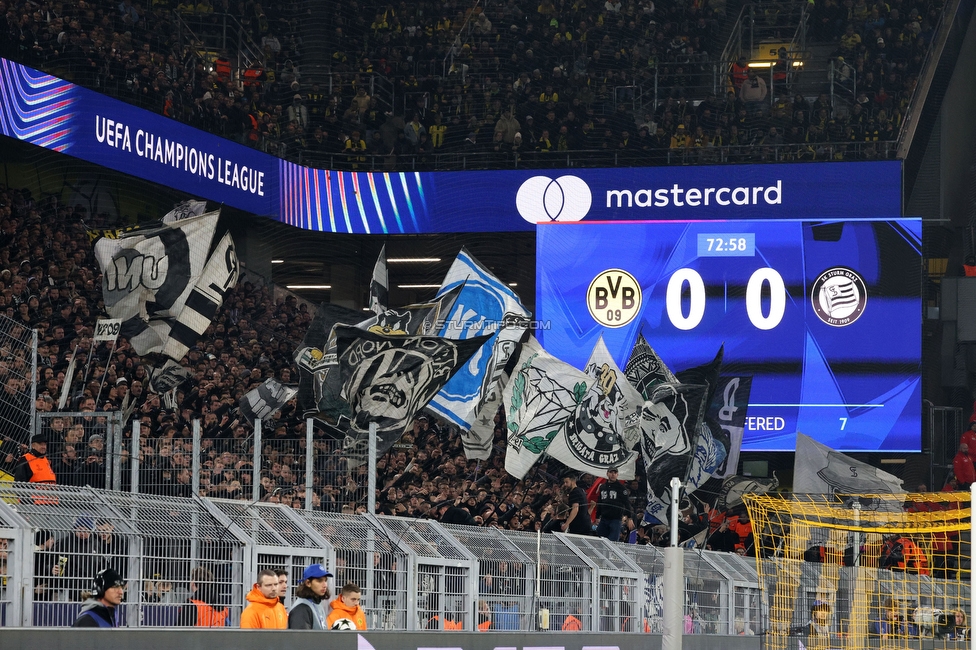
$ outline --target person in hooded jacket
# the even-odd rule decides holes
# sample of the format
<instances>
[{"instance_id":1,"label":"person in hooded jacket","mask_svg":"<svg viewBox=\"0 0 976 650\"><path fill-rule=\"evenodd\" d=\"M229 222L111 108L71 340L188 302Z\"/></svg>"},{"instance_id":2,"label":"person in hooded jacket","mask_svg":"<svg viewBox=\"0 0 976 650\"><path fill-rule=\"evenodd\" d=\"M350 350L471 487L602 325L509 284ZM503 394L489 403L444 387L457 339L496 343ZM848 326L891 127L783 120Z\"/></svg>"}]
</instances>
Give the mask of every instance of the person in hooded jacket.
<instances>
[{"instance_id":1,"label":"person in hooded jacket","mask_svg":"<svg viewBox=\"0 0 976 650\"><path fill-rule=\"evenodd\" d=\"M249 604L241 614L241 629L287 629L287 623L288 616L284 607L280 602L278 596L278 578L274 570L264 569L258 573L257 580L252 590L246 597Z\"/></svg>"},{"instance_id":2,"label":"person in hooded jacket","mask_svg":"<svg viewBox=\"0 0 976 650\"><path fill-rule=\"evenodd\" d=\"M331 610L325 625L330 629L340 620L347 619L352 622L357 630L367 630L367 624L364 610L360 607L361 591L357 585L351 582L345 584L337 598L330 602Z\"/></svg>"},{"instance_id":3,"label":"person in hooded jacket","mask_svg":"<svg viewBox=\"0 0 976 650\"><path fill-rule=\"evenodd\" d=\"M288 629L307 629L322 630L327 629L326 621L327 617L323 602L328 600L330 593L328 586L328 578L333 576L322 563L309 565L303 572L303 580L296 592L296 599L288 613Z\"/></svg>"},{"instance_id":4,"label":"person in hooded jacket","mask_svg":"<svg viewBox=\"0 0 976 650\"><path fill-rule=\"evenodd\" d=\"M116 609L121 603L124 597L124 582L121 575L112 568L107 568L98 572L94 578L94 587L91 598L86 601L72 627L97 628L111 628L118 627L115 615Z\"/></svg>"}]
</instances>

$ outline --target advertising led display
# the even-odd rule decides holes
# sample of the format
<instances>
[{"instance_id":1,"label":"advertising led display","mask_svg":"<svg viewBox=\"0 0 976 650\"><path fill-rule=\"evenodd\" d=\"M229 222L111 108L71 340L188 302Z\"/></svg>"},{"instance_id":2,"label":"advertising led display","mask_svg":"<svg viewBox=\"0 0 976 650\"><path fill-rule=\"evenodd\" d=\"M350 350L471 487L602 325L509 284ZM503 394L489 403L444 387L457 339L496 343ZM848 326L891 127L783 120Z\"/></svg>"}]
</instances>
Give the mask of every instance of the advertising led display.
<instances>
[{"instance_id":1,"label":"advertising led display","mask_svg":"<svg viewBox=\"0 0 976 650\"><path fill-rule=\"evenodd\" d=\"M878 218L901 214L901 161L888 161L548 170L366 172L316 169L289 162L10 61L0 58L0 133L191 194L314 231L363 234L398 234L533 231L538 223L698 219L857 218ZM336 164L352 164L337 156Z\"/></svg>"},{"instance_id":2,"label":"advertising led display","mask_svg":"<svg viewBox=\"0 0 976 650\"><path fill-rule=\"evenodd\" d=\"M624 365L638 334L642 334L671 369L680 370L708 362L724 344L723 375L752 378L742 449L752 451L794 451L796 432L802 432L833 448L845 451L919 451L921 426L921 221L917 219L840 221L786 220L543 225L537 230L537 318L545 325L538 334L548 352L581 368L601 334L618 364Z\"/></svg>"}]
</instances>

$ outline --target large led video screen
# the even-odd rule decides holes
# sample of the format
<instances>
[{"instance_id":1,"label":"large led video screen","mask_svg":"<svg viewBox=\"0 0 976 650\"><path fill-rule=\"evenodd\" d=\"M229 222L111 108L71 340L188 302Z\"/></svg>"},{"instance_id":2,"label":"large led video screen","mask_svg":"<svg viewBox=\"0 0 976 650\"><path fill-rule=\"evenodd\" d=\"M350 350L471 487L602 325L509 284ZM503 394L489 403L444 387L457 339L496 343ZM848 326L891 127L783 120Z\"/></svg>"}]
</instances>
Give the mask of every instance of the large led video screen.
<instances>
[{"instance_id":1,"label":"large led video screen","mask_svg":"<svg viewBox=\"0 0 976 650\"><path fill-rule=\"evenodd\" d=\"M581 369L601 334L618 364L623 367L639 334L643 334L668 367L677 372L710 361L724 344L723 376L751 377L742 449L746 451L794 451L797 431L841 451L919 452L921 444L921 220L912 219L827 221L769 219L760 221L685 221L626 223L576 223L540 225L537 231L537 313L540 339L547 351Z\"/></svg>"}]
</instances>

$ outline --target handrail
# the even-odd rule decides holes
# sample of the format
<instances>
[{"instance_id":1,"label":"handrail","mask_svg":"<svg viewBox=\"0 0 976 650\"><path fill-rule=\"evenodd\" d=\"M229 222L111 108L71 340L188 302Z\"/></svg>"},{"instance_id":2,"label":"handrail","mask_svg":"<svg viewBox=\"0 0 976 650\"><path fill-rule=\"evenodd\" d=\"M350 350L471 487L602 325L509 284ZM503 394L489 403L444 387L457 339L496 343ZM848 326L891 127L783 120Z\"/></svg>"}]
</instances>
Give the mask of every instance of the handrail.
<instances>
[{"instance_id":1,"label":"handrail","mask_svg":"<svg viewBox=\"0 0 976 650\"><path fill-rule=\"evenodd\" d=\"M936 68L942 57L953 21L950 17L954 17L959 7L961 0L950 0L944 7L935 31L936 35L926 53L918 79L905 112L902 127L899 134L897 155L899 159L906 159L918 125L917 115L920 115L930 91Z\"/></svg>"},{"instance_id":2,"label":"handrail","mask_svg":"<svg viewBox=\"0 0 976 650\"><path fill-rule=\"evenodd\" d=\"M542 168L558 166L567 167L661 166L682 165L742 164L760 162L818 162L892 159L895 154L895 140L889 141L862 141L789 144L750 144L729 146L654 150L650 151L635 150L585 149L543 152L529 151L521 152L439 152L427 154L401 154L397 155L332 153L323 154L300 150L297 163L318 169L369 171L401 171Z\"/></svg>"}]
</instances>

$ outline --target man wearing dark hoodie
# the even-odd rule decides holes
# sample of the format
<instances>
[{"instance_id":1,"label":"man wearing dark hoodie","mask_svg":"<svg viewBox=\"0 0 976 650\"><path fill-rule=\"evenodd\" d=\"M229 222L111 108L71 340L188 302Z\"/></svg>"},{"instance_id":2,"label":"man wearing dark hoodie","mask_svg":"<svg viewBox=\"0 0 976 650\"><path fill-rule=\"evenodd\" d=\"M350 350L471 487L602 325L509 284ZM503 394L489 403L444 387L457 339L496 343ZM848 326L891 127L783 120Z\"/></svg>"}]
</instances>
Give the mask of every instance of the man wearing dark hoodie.
<instances>
[{"instance_id":1,"label":"man wearing dark hoodie","mask_svg":"<svg viewBox=\"0 0 976 650\"><path fill-rule=\"evenodd\" d=\"M249 604L241 614L241 629L287 629L287 613L278 598L278 578L274 570L264 569L258 573L257 580L252 590L246 597Z\"/></svg>"},{"instance_id":2,"label":"man wearing dark hoodie","mask_svg":"<svg viewBox=\"0 0 976 650\"><path fill-rule=\"evenodd\" d=\"M118 627L115 616L116 609L122 602L124 595L124 581L117 571L111 568L100 570L94 577L94 586L92 597L85 602L79 615L71 627L100 628L109 628Z\"/></svg>"},{"instance_id":3,"label":"man wearing dark hoodie","mask_svg":"<svg viewBox=\"0 0 976 650\"><path fill-rule=\"evenodd\" d=\"M329 629L355 629L363 631L367 629L367 624L364 610L360 607L361 595L360 587L351 582L344 585L339 596L330 603L331 611L327 619L326 624Z\"/></svg>"},{"instance_id":4,"label":"man wearing dark hoodie","mask_svg":"<svg viewBox=\"0 0 976 650\"><path fill-rule=\"evenodd\" d=\"M328 578L333 576L321 563L309 565L304 571L303 580L296 592L296 598L288 614L288 629L306 629L325 630L327 616L323 602L329 598Z\"/></svg>"}]
</instances>

